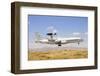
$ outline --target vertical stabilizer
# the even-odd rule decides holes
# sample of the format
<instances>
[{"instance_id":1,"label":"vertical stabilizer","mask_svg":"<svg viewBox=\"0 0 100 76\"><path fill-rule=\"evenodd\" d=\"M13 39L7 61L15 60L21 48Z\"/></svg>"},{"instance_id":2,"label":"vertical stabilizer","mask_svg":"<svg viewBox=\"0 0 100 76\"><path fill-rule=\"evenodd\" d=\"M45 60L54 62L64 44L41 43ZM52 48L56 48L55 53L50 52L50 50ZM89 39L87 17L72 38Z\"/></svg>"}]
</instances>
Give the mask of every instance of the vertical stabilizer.
<instances>
[{"instance_id":1,"label":"vertical stabilizer","mask_svg":"<svg viewBox=\"0 0 100 76\"><path fill-rule=\"evenodd\" d=\"M35 42L39 42L40 39L41 41L41 36L39 32L35 32Z\"/></svg>"}]
</instances>

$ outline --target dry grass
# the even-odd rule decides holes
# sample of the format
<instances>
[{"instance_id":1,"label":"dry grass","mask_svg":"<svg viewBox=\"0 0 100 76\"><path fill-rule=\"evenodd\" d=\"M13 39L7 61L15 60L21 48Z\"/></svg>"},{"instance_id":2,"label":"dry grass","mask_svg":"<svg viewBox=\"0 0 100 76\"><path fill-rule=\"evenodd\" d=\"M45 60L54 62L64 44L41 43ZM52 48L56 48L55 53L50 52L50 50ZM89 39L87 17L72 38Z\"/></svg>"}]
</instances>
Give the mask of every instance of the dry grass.
<instances>
[{"instance_id":1,"label":"dry grass","mask_svg":"<svg viewBox=\"0 0 100 76\"><path fill-rule=\"evenodd\" d=\"M45 60L58 59L73 59L86 58L88 57L88 51L86 50L82 51L78 50L62 50L58 51L57 49L57 51L53 50L49 51L41 51L37 52L29 51L28 54L28 60Z\"/></svg>"}]
</instances>

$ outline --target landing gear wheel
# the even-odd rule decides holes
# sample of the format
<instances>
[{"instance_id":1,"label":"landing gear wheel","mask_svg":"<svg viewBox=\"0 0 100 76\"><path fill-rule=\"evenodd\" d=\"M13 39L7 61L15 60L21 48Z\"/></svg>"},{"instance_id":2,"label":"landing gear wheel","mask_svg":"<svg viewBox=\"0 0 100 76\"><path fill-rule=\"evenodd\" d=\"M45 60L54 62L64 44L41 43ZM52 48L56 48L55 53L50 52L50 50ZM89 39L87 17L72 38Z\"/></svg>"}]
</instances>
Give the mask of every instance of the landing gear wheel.
<instances>
[{"instance_id":1,"label":"landing gear wheel","mask_svg":"<svg viewBox=\"0 0 100 76\"><path fill-rule=\"evenodd\" d=\"M58 46L61 46L61 44L58 44Z\"/></svg>"},{"instance_id":2,"label":"landing gear wheel","mask_svg":"<svg viewBox=\"0 0 100 76\"><path fill-rule=\"evenodd\" d=\"M58 44L58 46L61 46L61 41L59 41Z\"/></svg>"}]
</instances>

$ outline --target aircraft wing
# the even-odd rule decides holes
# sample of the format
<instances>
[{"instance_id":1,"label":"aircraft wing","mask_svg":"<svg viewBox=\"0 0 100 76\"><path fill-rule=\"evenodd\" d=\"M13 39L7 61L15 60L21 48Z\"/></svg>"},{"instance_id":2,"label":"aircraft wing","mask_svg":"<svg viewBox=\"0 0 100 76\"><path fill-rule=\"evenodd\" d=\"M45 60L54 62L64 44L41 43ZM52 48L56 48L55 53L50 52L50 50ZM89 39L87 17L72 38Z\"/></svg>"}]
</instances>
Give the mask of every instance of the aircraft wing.
<instances>
[{"instance_id":1,"label":"aircraft wing","mask_svg":"<svg viewBox=\"0 0 100 76\"><path fill-rule=\"evenodd\" d=\"M82 41L84 41L80 38L61 38L55 41L57 42L61 41L61 44L65 44L72 43L78 43Z\"/></svg>"}]
</instances>

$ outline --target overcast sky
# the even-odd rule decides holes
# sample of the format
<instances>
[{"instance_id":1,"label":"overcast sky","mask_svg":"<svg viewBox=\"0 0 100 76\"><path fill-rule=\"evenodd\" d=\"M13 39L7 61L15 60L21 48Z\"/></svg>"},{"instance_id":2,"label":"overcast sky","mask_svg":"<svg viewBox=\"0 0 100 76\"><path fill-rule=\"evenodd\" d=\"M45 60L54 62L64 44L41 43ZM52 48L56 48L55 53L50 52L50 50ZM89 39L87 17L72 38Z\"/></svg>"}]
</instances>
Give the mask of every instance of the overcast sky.
<instances>
[{"instance_id":1,"label":"overcast sky","mask_svg":"<svg viewBox=\"0 0 100 76\"><path fill-rule=\"evenodd\" d=\"M47 44L48 45L44 44L45 45L41 44L35 44L34 41L34 35L35 37L34 33L37 32L38 32L44 37L46 37L46 33L47 33L49 28L53 28L58 34L59 37L70 37L79 36L83 38L84 40L84 42L79 46L83 47L87 47L87 44L88 40L87 42L88 27L88 18L86 17L82 17L66 16L51 16L35 15L29 15L28 18L28 28L29 34L28 32L29 36L29 39L28 37L29 41L29 48L34 48L38 47L37 48L45 46L51 46ZM70 46L74 46L76 45L72 45Z\"/></svg>"}]
</instances>

